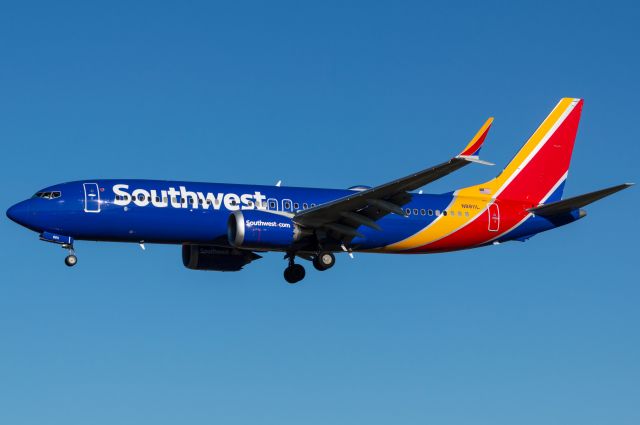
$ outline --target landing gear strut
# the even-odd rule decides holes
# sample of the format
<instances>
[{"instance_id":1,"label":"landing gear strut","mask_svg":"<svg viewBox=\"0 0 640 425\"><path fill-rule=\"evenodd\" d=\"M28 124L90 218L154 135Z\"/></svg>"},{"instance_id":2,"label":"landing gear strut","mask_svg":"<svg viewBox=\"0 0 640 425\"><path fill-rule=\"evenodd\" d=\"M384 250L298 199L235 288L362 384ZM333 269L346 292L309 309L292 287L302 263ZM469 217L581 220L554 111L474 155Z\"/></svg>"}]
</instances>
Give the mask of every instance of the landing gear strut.
<instances>
[{"instance_id":1,"label":"landing gear strut","mask_svg":"<svg viewBox=\"0 0 640 425\"><path fill-rule=\"evenodd\" d=\"M294 263L295 255L293 254L288 254L289 263L288 267L284 271L284 277L287 282L291 284L296 283L300 281L304 278L306 273L304 267L301 265Z\"/></svg>"},{"instance_id":2,"label":"landing gear strut","mask_svg":"<svg viewBox=\"0 0 640 425\"><path fill-rule=\"evenodd\" d=\"M72 245L64 244L62 246L63 249L67 249L69 253L69 255L64 259L65 263L68 267L72 267L76 265L78 260Z\"/></svg>"},{"instance_id":3,"label":"landing gear strut","mask_svg":"<svg viewBox=\"0 0 640 425\"><path fill-rule=\"evenodd\" d=\"M334 266L335 264L335 256L330 252L323 251L325 252L319 252L313 259L313 265L316 269L320 271L324 271Z\"/></svg>"}]
</instances>

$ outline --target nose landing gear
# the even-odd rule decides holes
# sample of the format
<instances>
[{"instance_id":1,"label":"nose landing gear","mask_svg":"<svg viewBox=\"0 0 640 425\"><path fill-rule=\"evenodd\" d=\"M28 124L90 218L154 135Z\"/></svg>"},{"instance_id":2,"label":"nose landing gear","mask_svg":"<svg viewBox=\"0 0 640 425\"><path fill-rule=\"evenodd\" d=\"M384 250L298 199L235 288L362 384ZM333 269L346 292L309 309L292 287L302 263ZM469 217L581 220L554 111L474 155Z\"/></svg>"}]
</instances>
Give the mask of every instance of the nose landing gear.
<instances>
[{"instance_id":1,"label":"nose landing gear","mask_svg":"<svg viewBox=\"0 0 640 425\"><path fill-rule=\"evenodd\" d=\"M72 245L67 244L63 244L62 247L63 249L67 249L69 253L65 259L65 263L68 267L72 267L76 265L78 260Z\"/></svg>"},{"instance_id":2,"label":"nose landing gear","mask_svg":"<svg viewBox=\"0 0 640 425\"><path fill-rule=\"evenodd\" d=\"M66 265L70 267L75 266L73 265L77 264L77 258L75 255L71 254L64 259Z\"/></svg>"}]
</instances>

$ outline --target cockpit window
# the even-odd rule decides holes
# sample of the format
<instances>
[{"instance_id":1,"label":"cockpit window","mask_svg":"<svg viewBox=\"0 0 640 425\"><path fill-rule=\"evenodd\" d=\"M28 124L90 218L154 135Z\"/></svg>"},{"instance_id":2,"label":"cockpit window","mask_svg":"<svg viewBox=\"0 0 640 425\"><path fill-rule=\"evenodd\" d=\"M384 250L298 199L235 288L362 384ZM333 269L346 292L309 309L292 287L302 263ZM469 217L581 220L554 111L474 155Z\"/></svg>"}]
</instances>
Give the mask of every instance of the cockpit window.
<instances>
[{"instance_id":1,"label":"cockpit window","mask_svg":"<svg viewBox=\"0 0 640 425\"><path fill-rule=\"evenodd\" d=\"M60 197L62 192L58 191L53 191L51 192L39 192L34 195L34 197L46 199L55 199Z\"/></svg>"}]
</instances>

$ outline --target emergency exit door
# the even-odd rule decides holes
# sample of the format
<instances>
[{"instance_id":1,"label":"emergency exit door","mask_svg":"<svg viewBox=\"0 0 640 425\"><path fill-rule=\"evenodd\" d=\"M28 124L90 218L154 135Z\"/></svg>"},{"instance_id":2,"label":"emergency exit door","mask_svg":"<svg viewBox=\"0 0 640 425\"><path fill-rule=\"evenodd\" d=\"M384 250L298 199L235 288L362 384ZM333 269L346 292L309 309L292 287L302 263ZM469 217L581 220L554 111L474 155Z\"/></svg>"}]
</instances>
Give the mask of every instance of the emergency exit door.
<instances>
[{"instance_id":1,"label":"emergency exit door","mask_svg":"<svg viewBox=\"0 0 640 425\"><path fill-rule=\"evenodd\" d=\"M488 230L494 232L498 232L500 225L500 213L498 205L492 202L488 209Z\"/></svg>"}]
</instances>

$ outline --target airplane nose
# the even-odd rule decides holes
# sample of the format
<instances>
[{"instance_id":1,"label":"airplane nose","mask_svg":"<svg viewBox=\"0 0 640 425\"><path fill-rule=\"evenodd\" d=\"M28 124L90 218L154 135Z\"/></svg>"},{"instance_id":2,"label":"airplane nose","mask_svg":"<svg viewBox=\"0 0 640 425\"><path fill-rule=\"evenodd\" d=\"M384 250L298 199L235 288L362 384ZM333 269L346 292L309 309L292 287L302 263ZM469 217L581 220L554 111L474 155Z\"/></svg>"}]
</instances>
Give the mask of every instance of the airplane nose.
<instances>
[{"instance_id":1,"label":"airplane nose","mask_svg":"<svg viewBox=\"0 0 640 425\"><path fill-rule=\"evenodd\" d=\"M29 207L27 201L23 201L16 204L9 208L6 212L7 217L13 221L21 225L25 225L28 218L29 212Z\"/></svg>"}]
</instances>

